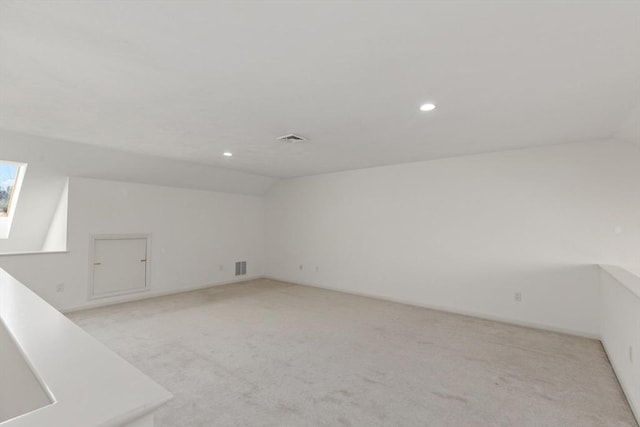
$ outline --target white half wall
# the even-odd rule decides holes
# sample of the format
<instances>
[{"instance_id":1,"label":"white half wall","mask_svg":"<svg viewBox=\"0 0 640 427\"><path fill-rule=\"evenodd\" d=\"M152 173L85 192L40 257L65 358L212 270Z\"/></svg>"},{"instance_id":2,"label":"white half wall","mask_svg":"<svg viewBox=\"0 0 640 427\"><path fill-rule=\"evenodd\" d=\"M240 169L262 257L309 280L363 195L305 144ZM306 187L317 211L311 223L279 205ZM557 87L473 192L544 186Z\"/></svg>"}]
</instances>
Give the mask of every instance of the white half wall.
<instances>
[{"instance_id":1,"label":"white half wall","mask_svg":"<svg viewBox=\"0 0 640 427\"><path fill-rule=\"evenodd\" d=\"M598 264L638 265L640 250L640 150L629 143L609 140L487 154L314 176L280 181L266 195L266 272L269 277L361 294L594 337L600 336ZM515 293L521 292L522 302L515 301Z\"/></svg>"},{"instance_id":2,"label":"white half wall","mask_svg":"<svg viewBox=\"0 0 640 427\"><path fill-rule=\"evenodd\" d=\"M0 363L0 371L0 423L42 407L53 403L31 368L23 353L2 321L0 320Z\"/></svg>"},{"instance_id":3,"label":"white half wall","mask_svg":"<svg viewBox=\"0 0 640 427\"><path fill-rule=\"evenodd\" d=\"M628 141L637 145L640 147L640 102L631 111L628 116L621 124L615 135L616 138Z\"/></svg>"},{"instance_id":4,"label":"white half wall","mask_svg":"<svg viewBox=\"0 0 640 427\"><path fill-rule=\"evenodd\" d=\"M247 261L247 275L243 279L263 275L263 197L242 195L81 178L70 178L69 185L68 253L0 256L0 266L60 310L76 309L90 305L87 298L87 287L89 276L89 243L91 234L108 234L149 233L152 237L150 265L151 290L143 293L102 299L91 304L101 304L191 289L195 287L234 281L234 261ZM64 292L56 292L57 284L64 284Z\"/></svg>"},{"instance_id":5,"label":"white half wall","mask_svg":"<svg viewBox=\"0 0 640 427\"><path fill-rule=\"evenodd\" d=\"M618 267L610 266L603 266L601 273L601 300L602 320L601 340L609 358L636 418L640 423L640 277Z\"/></svg>"}]
</instances>

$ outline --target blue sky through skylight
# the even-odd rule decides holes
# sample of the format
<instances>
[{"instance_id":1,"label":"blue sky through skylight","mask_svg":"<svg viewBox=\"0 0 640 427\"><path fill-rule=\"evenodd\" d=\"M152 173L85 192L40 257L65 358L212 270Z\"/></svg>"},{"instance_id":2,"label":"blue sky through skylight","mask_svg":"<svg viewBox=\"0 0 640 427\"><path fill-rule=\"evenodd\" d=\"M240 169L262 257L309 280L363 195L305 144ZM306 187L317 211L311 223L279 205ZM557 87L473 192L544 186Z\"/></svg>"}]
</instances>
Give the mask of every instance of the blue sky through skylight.
<instances>
[{"instance_id":1,"label":"blue sky through skylight","mask_svg":"<svg viewBox=\"0 0 640 427\"><path fill-rule=\"evenodd\" d=\"M4 163L0 163L0 214L6 214L9 206L9 204L17 175L19 167L18 165Z\"/></svg>"}]
</instances>

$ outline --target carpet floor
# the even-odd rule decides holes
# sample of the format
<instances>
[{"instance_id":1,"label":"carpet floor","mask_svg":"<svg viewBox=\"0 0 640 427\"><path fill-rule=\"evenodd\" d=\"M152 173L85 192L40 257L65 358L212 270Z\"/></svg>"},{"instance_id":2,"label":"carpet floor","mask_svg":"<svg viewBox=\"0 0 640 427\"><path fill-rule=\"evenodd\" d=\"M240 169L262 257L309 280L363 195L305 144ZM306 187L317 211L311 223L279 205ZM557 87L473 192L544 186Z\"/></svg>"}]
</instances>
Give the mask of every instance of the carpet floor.
<instances>
[{"instance_id":1,"label":"carpet floor","mask_svg":"<svg viewBox=\"0 0 640 427\"><path fill-rule=\"evenodd\" d=\"M599 341L591 340L319 289L268 280L244 282L68 314L73 321L173 393L176 397L157 412L156 426L466 426L637 426Z\"/></svg>"}]
</instances>

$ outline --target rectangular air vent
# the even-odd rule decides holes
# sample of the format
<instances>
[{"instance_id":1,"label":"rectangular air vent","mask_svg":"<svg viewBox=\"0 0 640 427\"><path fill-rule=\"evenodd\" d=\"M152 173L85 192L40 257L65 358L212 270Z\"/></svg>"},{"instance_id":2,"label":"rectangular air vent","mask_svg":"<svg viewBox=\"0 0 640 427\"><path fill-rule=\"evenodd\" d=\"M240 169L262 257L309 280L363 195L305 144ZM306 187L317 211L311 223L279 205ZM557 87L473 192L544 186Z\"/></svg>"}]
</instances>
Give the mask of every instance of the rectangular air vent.
<instances>
[{"instance_id":1,"label":"rectangular air vent","mask_svg":"<svg viewBox=\"0 0 640 427\"><path fill-rule=\"evenodd\" d=\"M246 261L240 261L235 263L235 275L238 276L242 275L246 275Z\"/></svg>"}]
</instances>

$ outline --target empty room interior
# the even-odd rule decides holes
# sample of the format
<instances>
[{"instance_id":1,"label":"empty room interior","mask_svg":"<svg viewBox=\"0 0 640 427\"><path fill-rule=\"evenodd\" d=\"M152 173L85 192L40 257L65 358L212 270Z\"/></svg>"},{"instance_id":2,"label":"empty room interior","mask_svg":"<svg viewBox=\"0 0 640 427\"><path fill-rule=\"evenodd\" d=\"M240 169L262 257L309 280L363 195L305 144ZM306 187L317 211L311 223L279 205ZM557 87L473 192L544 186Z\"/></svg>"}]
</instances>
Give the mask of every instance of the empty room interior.
<instances>
[{"instance_id":1,"label":"empty room interior","mask_svg":"<svg viewBox=\"0 0 640 427\"><path fill-rule=\"evenodd\" d=\"M640 419L640 0L430 1L0 0L0 427L203 427L210 426L331 427L412 426L637 427Z\"/></svg>"}]
</instances>

